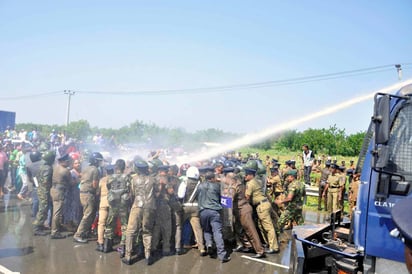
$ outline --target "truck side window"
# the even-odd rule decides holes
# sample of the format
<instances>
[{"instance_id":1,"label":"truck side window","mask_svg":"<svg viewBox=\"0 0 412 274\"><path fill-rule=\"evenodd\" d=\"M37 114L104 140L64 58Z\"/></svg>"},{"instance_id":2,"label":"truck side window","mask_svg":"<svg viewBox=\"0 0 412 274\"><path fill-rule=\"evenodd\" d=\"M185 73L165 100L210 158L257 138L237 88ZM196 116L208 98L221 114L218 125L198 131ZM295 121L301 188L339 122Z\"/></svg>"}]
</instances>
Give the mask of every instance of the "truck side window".
<instances>
[{"instance_id":1,"label":"truck side window","mask_svg":"<svg viewBox=\"0 0 412 274\"><path fill-rule=\"evenodd\" d=\"M409 191L409 182L412 182L412 162L410 158L412 154L412 122L412 104L407 104L402 108L400 109L392 126L388 142L389 154L389 159L388 164L385 169L386 171L396 173L404 176L406 182L398 182L399 178L392 177L392 181L389 194L407 195Z\"/></svg>"}]
</instances>

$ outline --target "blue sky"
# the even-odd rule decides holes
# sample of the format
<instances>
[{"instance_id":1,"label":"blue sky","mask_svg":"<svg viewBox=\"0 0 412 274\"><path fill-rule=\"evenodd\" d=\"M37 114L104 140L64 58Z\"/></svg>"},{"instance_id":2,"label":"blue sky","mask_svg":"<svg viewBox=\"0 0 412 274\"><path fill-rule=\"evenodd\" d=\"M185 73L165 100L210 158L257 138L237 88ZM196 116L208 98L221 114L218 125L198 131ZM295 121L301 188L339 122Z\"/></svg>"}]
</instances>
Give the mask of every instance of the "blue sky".
<instances>
[{"instance_id":1,"label":"blue sky","mask_svg":"<svg viewBox=\"0 0 412 274\"><path fill-rule=\"evenodd\" d=\"M17 123L65 124L68 98L62 90L76 91L71 101L70 121L86 119L93 126L118 128L139 120L167 127L179 127L191 132L200 129L215 128L238 133L254 132L295 119L360 95L392 85L398 81L395 67L386 67L379 71L349 77L287 85L274 85L261 88L250 88L188 92L171 92L164 96L155 91L213 87L264 82L361 69L384 65L403 64L403 80L412 78L412 32L410 15L412 4L410 0L390 1L188 1L23 1L0 0L0 110L17 111ZM298 130L327 127L335 124L349 134L366 130L372 114L371 100L299 126ZM121 95L118 92L136 92L153 91L148 93Z\"/></svg>"}]
</instances>

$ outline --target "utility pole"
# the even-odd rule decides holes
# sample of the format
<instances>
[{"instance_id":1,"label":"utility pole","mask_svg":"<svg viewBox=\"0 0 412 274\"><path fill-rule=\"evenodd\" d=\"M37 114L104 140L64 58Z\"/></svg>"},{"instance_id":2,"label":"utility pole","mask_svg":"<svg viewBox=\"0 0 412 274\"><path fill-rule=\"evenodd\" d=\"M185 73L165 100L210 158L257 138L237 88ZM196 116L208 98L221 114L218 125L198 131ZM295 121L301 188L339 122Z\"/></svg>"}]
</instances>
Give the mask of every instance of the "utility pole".
<instances>
[{"instance_id":1,"label":"utility pole","mask_svg":"<svg viewBox=\"0 0 412 274\"><path fill-rule=\"evenodd\" d=\"M402 69L400 64L396 64L395 67L397 70L398 76L398 80L401 80L402 78Z\"/></svg>"},{"instance_id":2,"label":"utility pole","mask_svg":"<svg viewBox=\"0 0 412 274\"><path fill-rule=\"evenodd\" d=\"M70 90L64 90L64 94L68 95L67 113L66 118L66 125L67 127L69 123L70 111L71 96L75 95L75 92Z\"/></svg>"}]
</instances>

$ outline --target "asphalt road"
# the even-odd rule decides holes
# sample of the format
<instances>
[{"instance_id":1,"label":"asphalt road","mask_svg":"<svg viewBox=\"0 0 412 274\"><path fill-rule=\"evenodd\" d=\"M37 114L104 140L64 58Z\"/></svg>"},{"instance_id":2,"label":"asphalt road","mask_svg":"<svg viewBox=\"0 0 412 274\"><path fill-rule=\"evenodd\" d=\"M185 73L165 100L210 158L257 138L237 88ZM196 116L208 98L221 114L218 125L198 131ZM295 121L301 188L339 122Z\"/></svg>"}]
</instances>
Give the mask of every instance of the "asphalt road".
<instances>
[{"instance_id":1,"label":"asphalt road","mask_svg":"<svg viewBox=\"0 0 412 274\"><path fill-rule=\"evenodd\" d=\"M130 266L123 264L116 251L106 254L95 251L95 243L91 241L87 244L80 244L73 242L72 237L58 240L53 240L46 236L33 236L32 227L31 206L6 196L0 203L0 273L81 273L162 273L175 274L188 273L192 274L196 273L205 274L217 273L256 274L290 273L290 251L291 247L290 232L285 234L281 235L281 250L280 254L267 255L267 258L256 261L249 258L250 254L235 253L231 254L232 261L222 264L219 260L206 257L200 257L197 250L193 249L180 256L175 255L159 258L153 265L147 266L143 260L137 262ZM307 223L316 223L323 222L323 213L305 212Z\"/></svg>"}]
</instances>

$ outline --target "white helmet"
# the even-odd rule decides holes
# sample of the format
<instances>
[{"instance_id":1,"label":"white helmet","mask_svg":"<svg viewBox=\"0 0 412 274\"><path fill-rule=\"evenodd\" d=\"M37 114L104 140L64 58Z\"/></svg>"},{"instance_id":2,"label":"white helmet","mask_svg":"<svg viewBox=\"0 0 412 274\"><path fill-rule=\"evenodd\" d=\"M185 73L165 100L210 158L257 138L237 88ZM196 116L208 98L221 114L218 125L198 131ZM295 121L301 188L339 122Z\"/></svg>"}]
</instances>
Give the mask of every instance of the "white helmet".
<instances>
[{"instance_id":1,"label":"white helmet","mask_svg":"<svg viewBox=\"0 0 412 274\"><path fill-rule=\"evenodd\" d=\"M189 178L198 180L199 178L199 171L197 167L192 166L188 168L186 172L186 176Z\"/></svg>"}]
</instances>

